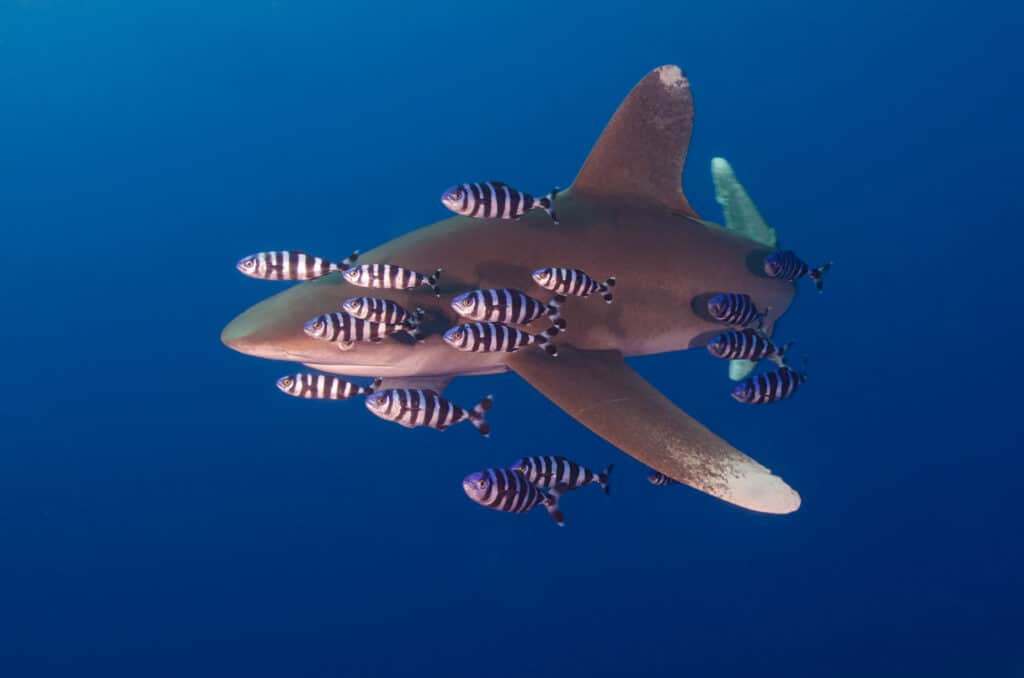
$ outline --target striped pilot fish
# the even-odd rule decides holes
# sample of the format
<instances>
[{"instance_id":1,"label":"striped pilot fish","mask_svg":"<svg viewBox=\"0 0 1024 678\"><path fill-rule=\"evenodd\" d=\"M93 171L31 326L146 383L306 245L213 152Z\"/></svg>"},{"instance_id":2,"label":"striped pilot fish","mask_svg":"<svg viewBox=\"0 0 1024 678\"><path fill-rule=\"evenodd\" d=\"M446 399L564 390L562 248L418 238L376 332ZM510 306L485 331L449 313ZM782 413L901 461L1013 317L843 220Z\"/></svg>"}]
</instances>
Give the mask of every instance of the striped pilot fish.
<instances>
[{"instance_id":1,"label":"striped pilot fish","mask_svg":"<svg viewBox=\"0 0 1024 678\"><path fill-rule=\"evenodd\" d=\"M564 457L558 456L531 456L517 459L509 468L521 472L531 484L541 488L553 489L558 487L561 491L574 490L591 483L599 483L606 495L610 493L608 479L614 465L610 463L602 473L596 473Z\"/></svg>"},{"instance_id":2,"label":"striped pilot fish","mask_svg":"<svg viewBox=\"0 0 1024 678\"><path fill-rule=\"evenodd\" d=\"M356 342L366 342L375 343L383 340L385 336L410 329L403 324L386 324L372 322L356 318L344 312L335 312L317 316L304 324L304 333L313 338L337 343L341 350L350 350Z\"/></svg>"},{"instance_id":3,"label":"striped pilot fish","mask_svg":"<svg viewBox=\"0 0 1024 678\"><path fill-rule=\"evenodd\" d=\"M493 397L489 395L469 411L449 401L433 390L400 388L378 391L368 397L365 402L368 409L379 418L398 423L408 428L424 426L443 431L449 427L467 420L485 437L489 437L490 429L484 418L486 411L490 409L493 403Z\"/></svg>"},{"instance_id":4,"label":"striped pilot fish","mask_svg":"<svg viewBox=\"0 0 1024 678\"><path fill-rule=\"evenodd\" d=\"M359 251L354 252L340 263L336 263L299 251L285 251L260 252L241 259L236 265L237 270L251 278L269 280L303 281L322 277L332 272L348 270L358 258Z\"/></svg>"},{"instance_id":5,"label":"striped pilot fish","mask_svg":"<svg viewBox=\"0 0 1024 678\"><path fill-rule=\"evenodd\" d=\"M534 208L541 208L549 214L555 224L559 223L553 206L558 192L557 188L547 195L538 199L498 181L459 184L449 188L442 194L441 201L448 209L460 215L477 218L518 219L528 211Z\"/></svg>"},{"instance_id":6,"label":"striped pilot fish","mask_svg":"<svg viewBox=\"0 0 1024 678\"><path fill-rule=\"evenodd\" d=\"M335 375L330 375L307 373L299 373L282 377L275 382L279 390L292 396L309 399L332 400L344 400L359 395L371 395L374 391L373 386L361 386L345 380Z\"/></svg>"},{"instance_id":7,"label":"striped pilot fish","mask_svg":"<svg viewBox=\"0 0 1024 678\"><path fill-rule=\"evenodd\" d=\"M740 330L731 330L718 335L711 339L707 346L708 352L715 357L732 360L743 360L758 361L766 358L771 360L780 366L784 366L784 357L787 350L793 345L792 341L778 348L767 336L763 331L750 328L745 328Z\"/></svg>"},{"instance_id":8,"label":"striped pilot fish","mask_svg":"<svg viewBox=\"0 0 1024 678\"><path fill-rule=\"evenodd\" d=\"M737 384L732 391L732 397L739 402L747 404L763 404L775 402L791 397L806 380L806 374L784 366L776 370L752 376Z\"/></svg>"},{"instance_id":9,"label":"striped pilot fish","mask_svg":"<svg viewBox=\"0 0 1024 678\"><path fill-rule=\"evenodd\" d=\"M793 281L806 276L813 280L816 287L820 293L823 289L823 276L832 266L832 262L828 262L816 268L812 268L804 261L797 256L794 251L789 250L772 253L766 256L763 263L763 269L766 275L772 278L788 281Z\"/></svg>"},{"instance_id":10,"label":"striped pilot fish","mask_svg":"<svg viewBox=\"0 0 1024 678\"><path fill-rule=\"evenodd\" d=\"M524 513L543 505L558 526L564 526L564 517L558 506L559 490L553 490L547 493L530 483L524 474L514 469L486 469L466 476L463 481L463 488L468 497L476 503L499 511L517 513Z\"/></svg>"},{"instance_id":11,"label":"striped pilot fish","mask_svg":"<svg viewBox=\"0 0 1024 678\"><path fill-rule=\"evenodd\" d=\"M424 309L418 308L412 313L392 300L369 297L356 297L344 301L341 305L344 312L356 318L370 322L383 324L390 327L402 326L415 340L422 340L420 325L425 314Z\"/></svg>"},{"instance_id":12,"label":"striped pilot fish","mask_svg":"<svg viewBox=\"0 0 1024 678\"><path fill-rule=\"evenodd\" d=\"M611 288L615 286L616 280L615 276L611 276L602 283L597 282L580 269L558 268L550 267L536 270L532 274L533 280L542 287L558 294L586 297L595 292L599 292L606 303L612 303L613 299Z\"/></svg>"},{"instance_id":13,"label":"striped pilot fish","mask_svg":"<svg viewBox=\"0 0 1024 678\"><path fill-rule=\"evenodd\" d=\"M676 484L678 484L678 482L660 472L653 470L651 470L647 477L649 483L656 486L666 486Z\"/></svg>"},{"instance_id":14,"label":"striped pilot fish","mask_svg":"<svg viewBox=\"0 0 1024 678\"><path fill-rule=\"evenodd\" d=\"M553 326L541 333L535 335L501 323L478 323L460 324L449 329L443 336L444 341L457 350L471 352L493 352L497 351L514 352L525 346L536 344L554 358L559 354L557 348L550 340L559 333L559 329Z\"/></svg>"},{"instance_id":15,"label":"striped pilot fish","mask_svg":"<svg viewBox=\"0 0 1024 678\"><path fill-rule=\"evenodd\" d=\"M707 303L708 314L717 321L736 326L743 327L756 323L758 327L762 327L770 307L763 312L759 311L749 295L737 293L723 293L712 296Z\"/></svg>"},{"instance_id":16,"label":"striped pilot fish","mask_svg":"<svg viewBox=\"0 0 1024 678\"><path fill-rule=\"evenodd\" d=\"M427 276L399 266L387 264L368 264L350 268L344 272L343 276L349 283L357 286L378 289L398 289L407 290L422 286L431 287L438 299L442 293L437 285L442 269L438 268L433 274Z\"/></svg>"},{"instance_id":17,"label":"striped pilot fish","mask_svg":"<svg viewBox=\"0 0 1024 678\"><path fill-rule=\"evenodd\" d=\"M552 323L561 330L567 326L560 314L560 307L566 300L565 296L557 294L552 301L546 304L517 289L509 288L473 290L456 296L451 303L452 309L459 315L476 321L497 322L521 325L526 325L537 319L545 316L551 319Z\"/></svg>"}]
</instances>

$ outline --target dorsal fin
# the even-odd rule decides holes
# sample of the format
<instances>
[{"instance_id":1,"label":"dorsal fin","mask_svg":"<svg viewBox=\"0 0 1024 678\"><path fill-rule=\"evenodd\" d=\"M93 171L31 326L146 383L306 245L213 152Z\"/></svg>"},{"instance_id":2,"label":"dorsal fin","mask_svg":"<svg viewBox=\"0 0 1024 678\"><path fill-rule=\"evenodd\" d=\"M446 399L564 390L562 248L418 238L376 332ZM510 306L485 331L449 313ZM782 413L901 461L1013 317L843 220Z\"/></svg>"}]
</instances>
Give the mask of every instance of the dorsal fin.
<instances>
[{"instance_id":1,"label":"dorsal fin","mask_svg":"<svg viewBox=\"0 0 1024 678\"><path fill-rule=\"evenodd\" d=\"M620 106L596 143L572 186L573 193L652 203L692 216L697 216L686 199L681 184L683 167L692 130L694 111L689 81L678 66L666 65L655 69L636 85Z\"/></svg>"}]
</instances>

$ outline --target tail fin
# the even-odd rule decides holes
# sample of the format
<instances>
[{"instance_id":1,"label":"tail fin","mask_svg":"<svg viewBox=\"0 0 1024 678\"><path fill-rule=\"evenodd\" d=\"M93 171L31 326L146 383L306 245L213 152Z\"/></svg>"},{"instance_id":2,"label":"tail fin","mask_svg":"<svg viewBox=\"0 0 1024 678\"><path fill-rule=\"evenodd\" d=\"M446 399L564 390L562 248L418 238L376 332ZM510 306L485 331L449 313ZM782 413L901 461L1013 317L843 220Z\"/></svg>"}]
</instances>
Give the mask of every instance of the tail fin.
<instances>
[{"instance_id":1,"label":"tail fin","mask_svg":"<svg viewBox=\"0 0 1024 678\"><path fill-rule=\"evenodd\" d=\"M611 290L616 284L616 276L611 276L600 286L599 290L605 302L610 304L613 300L613 294Z\"/></svg>"},{"instance_id":2,"label":"tail fin","mask_svg":"<svg viewBox=\"0 0 1024 678\"><path fill-rule=\"evenodd\" d=\"M362 386L357 389L356 395L372 395L379 386L382 381L380 378L375 378L372 383L366 386Z\"/></svg>"},{"instance_id":3,"label":"tail fin","mask_svg":"<svg viewBox=\"0 0 1024 678\"><path fill-rule=\"evenodd\" d=\"M554 224L559 224L555 210L555 203L556 197L560 189L556 186L548 195L540 198L536 203L547 212L552 219Z\"/></svg>"},{"instance_id":4,"label":"tail fin","mask_svg":"<svg viewBox=\"0 0 1024 678\"><path fill-rule=\"evenodd\" d=\"M810 270L808 275L814 282L819 293L823 291L823 275L832 268L833 262L827 262L821 266Z\"/></svg>"},{"instance_id":5,"label":"tail fin","mask_svg":"<svg viewBox=\"0 0 1024 678\"><path fill-rule=\"evenodd\" d=\"M469 419L479 433L485 437L489 437L490 431L489 425L485 420L485 413L493 406L493 395L488 395L479 402L469 413Z\"/></svg>"},{"instance_id":6,"label":"tail fin","mask_svg":"<svg viewBox=\"0 0 1024 678\"><path fill-rule=\"evenodd\" d=\"M435 272L428 277L425 284L432 288L437 298L440 298L441 292L437 282L443 270L442 268L438 268Z\"/></svg>"},{"instance_id":7,"label":"tail fin","mask_svg":"<svg viewBox=\"0 0 1024 678\"><path fill-rule=\"evenodd\" d=\"M557 325L553 325L543 332L534 336L535 343L542 348L552 357L558 357L558 350L556 345L550 340L561 332Z\"/></svg>"},{"instance_id":8,"label":"tail fin","mask_svg":"<svg viewBox=\"0 0 1024 678\"><path fill-rule=\"evenodd\" d=\"M545 494L544 505L546 509L551 517L559 527L563 527L565 522L563 514L560 509L558 500L562 493L561 485L551 490Z\"/></svg>"},{"instance_id":9,"label":"tail fin","mask_svg":"<svg viewBox=\"0 0 1024 678\"><path fill-rule=\"evenodd\" d=\"M423 308L417 307L411 317L405 322L406 331L410 336L418 342L422 341L423 334L421 326L422 319L425 315L425 311Z\"/></svg>"},{"instance_id":10,"label":"tail fin","mask_svg":"<svg viewBox=\"0 0 1024 678\"><path fill-rule=\"evenodd\" d=\"M563 295L557 293L554 298L548 303L547 309L547 315L559 332L566 330L567 325L566 321L561 317L560 308L567 298Z\"/></svg>"},{"instance_id":11,"label":"tail fin","mask_svg":"<svg viewBox=\"0 0 1024 678\"><path fill-rule=\"evenodd\" d=\"M344 271L352 267L357 260L360 254L360 250L355 250L338 265L339 270Z\"/></svg>"},{"instance_id":12,"label":"tail fin","mask_svg":"<svg viewBox=\"0 0 1024 678\"><path fill-rule=\"evenodd\" d=\"M598 481L603 490L606 495L610 495L609 477L614 467L614 464L609 464L598 476Z\"/></svg>"},{"instance_id":13,"label":"tail fin","mask_svg":"<svg viewBox=\"0 0 1024 678\"><path fill-rule=\"evenodd\" d=\"M777 348L774 354L769 358L780 367L786 366L785 357L786 352L795 344L795 341L791 341Z\"/></svg>"}]
</instances>

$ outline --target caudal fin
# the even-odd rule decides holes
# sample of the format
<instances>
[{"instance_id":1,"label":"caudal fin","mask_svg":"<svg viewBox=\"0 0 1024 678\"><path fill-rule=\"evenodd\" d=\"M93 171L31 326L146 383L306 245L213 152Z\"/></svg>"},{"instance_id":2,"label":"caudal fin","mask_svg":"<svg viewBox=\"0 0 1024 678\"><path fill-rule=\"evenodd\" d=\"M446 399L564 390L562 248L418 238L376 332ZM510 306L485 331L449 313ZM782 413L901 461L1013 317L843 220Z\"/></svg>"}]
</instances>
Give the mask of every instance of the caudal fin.
<instances>
[{"instance_id":1,"label":"caudal fin","mask_svg":"<svg viewBox=\"0 0 1024 678\"><path fill-rule=\"evenodd\" d=\"M360 250L355 250L347 257L341 262L339 266L339 270L344 271L352 267L352 266L358 259L360 254Z\"/></svg>"},{"instance_id":2,"label":"caudal fin","mask_svg":"<svg viewBox=\"0 0 1024 678\"><path fill-rule=\"evenodd\" d=\"M534 336L534 340L537 345L543 349L546 353L552 357L558 357L558 350L556 345L550 340L559 334L561 330L557 325L553 325L543 332Z\"/></svg>"},{"instance_id":3,"label":"caudal fin","mask_svg":"<svg viewBox=\"0 0 1024 678\"><path fill-rule=\"evenodd\" d=\"M559 527L564 527L564 516L560 509L558 501L562 491L557 487L545 494L544 506L551 517Z\"/></svg>"},{"instance_id":4,"label":"caudal fin","mask_svg":"<svg viewBox=\"0 0 1024 678\"><path fill-rule=\"evenodd\" d=\"M775 353L770 356L770 359L780 367L786 366L785 357L786 353L795 343L793 340L776 349Z\"/></svg>"},{"instance_id":5,"label":"caudal fin","mask_svg":"<svg viewBox=\"0 0 1024 678\"><path fill-rule=\"evenodd\" d=\"M441 292L439 287L437 283L443 270L442 268L438 268L436 271L427 278L426 284L430 286L433 290L437 298L440 298Z\"/></svg>"},{"instance_id":6,"label":"caudal fin","mask_svg":"<svg viewBox=\"0 0 1024 678\"><path fill-rule=\"evenodd\" d=\"M356 395L372 395L379 386L382 380L379 378L375 378L372 383L366 386L358 388Z\"/></svg>"},{"instance_id":7,"label":"caudal fin","mask_svg":"<svg viewBox=\"0 0 1024 678\"><path fill-rule=\"evenodd\" d=\"M609 477L614 467L614 464L609 464L598 476L598 481L603 490L606 495L610 495Z\"/></svg>"},{"instance_id":8,"label":"caudal fin","mask_svg":"<svg viewBox=\"0 0 1024 678\"><path fill-rule=\"evenodd\" d=\"M539 199L536 204L546 211L552 219L554 224L559 224L555 209L555 203L556 197L560 189L556 186L549 194Z\"/></svg>"},{"instance_id":9,"label":"caudal fin","mask_svg":"<svg viewBox=\"0 0 1024 678\"><path fill-rule=\"evenodd\" d=\"M823 280L824 274L831 269L833 262L827 262L821 266L810 270L808 275L814 282L819 293L823 291Z\"/></svg>"},{"instance_id":10,"label":"caudal fin","mask_svg":"<svg viewBox=\"0 0 1024 678\"><path fill-rule=\"evenodd\" d=\"M479 402L469 413L469 420L483 437L489 437L490 431L490 426L485 420L485 413L493 406L493 395L488 395Z\"/></svg>"},{"instance_id":11,"label":"caudal fin","mask_svg":"<svg viewBox=\"0 0 1024 678\"><path fill-rule=\"evenodd\" d=\"M613 294L611 290L616 284L616 276L611 276L600 286L599 290L605 302L610 304L613 300Z\"/></svg>"},{"instance_id":12,"label":"caudal fin","mask_svg":"<svg viewBox=\"0 0 1024 678\"><path fill-rule=\"evenodd\" d=\"M564 295L556 294L554 298L548 303L546 314L553 324L553 326L557 328L559 332L563 331L567 328L567 324L560 312L560 307L567 299Z\"/></svg>"},{"instance_id":13,"label":"caudal fin","mask_svg":"<svg viewBox=\"0 0 1024 678\"><path fill-rule=\"evenodd\" d=\"M414 339L418 342L423 341L423 332L421 326L422 320L425 315L425 309L417 307L411 317L405 322L406 332Z\"/></svg>"}]
</instances>

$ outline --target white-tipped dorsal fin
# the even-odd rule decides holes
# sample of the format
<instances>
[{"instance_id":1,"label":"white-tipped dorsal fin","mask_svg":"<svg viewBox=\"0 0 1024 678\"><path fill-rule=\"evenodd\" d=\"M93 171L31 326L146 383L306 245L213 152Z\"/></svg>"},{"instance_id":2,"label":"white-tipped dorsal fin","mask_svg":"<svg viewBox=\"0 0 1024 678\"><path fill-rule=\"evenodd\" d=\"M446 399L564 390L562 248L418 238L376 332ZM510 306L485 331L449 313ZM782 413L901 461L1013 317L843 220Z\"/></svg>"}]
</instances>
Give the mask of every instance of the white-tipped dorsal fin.
<instances>
[{"instance_id":1,"label":"white-tipped dorsal fin","mask_svg":"<svg viewBox=\"0 0 1024 678\"><path fill-rule=\"evenodd\" d=\"M692 130L694 111L689 81L678 66L666 65L655 69L637 84L619 107L592 150L571 188L575 194L611 198L640 203L648 202L696 217L683 192L681 182L683 167Z\"/></svg>"}]
</instances>

